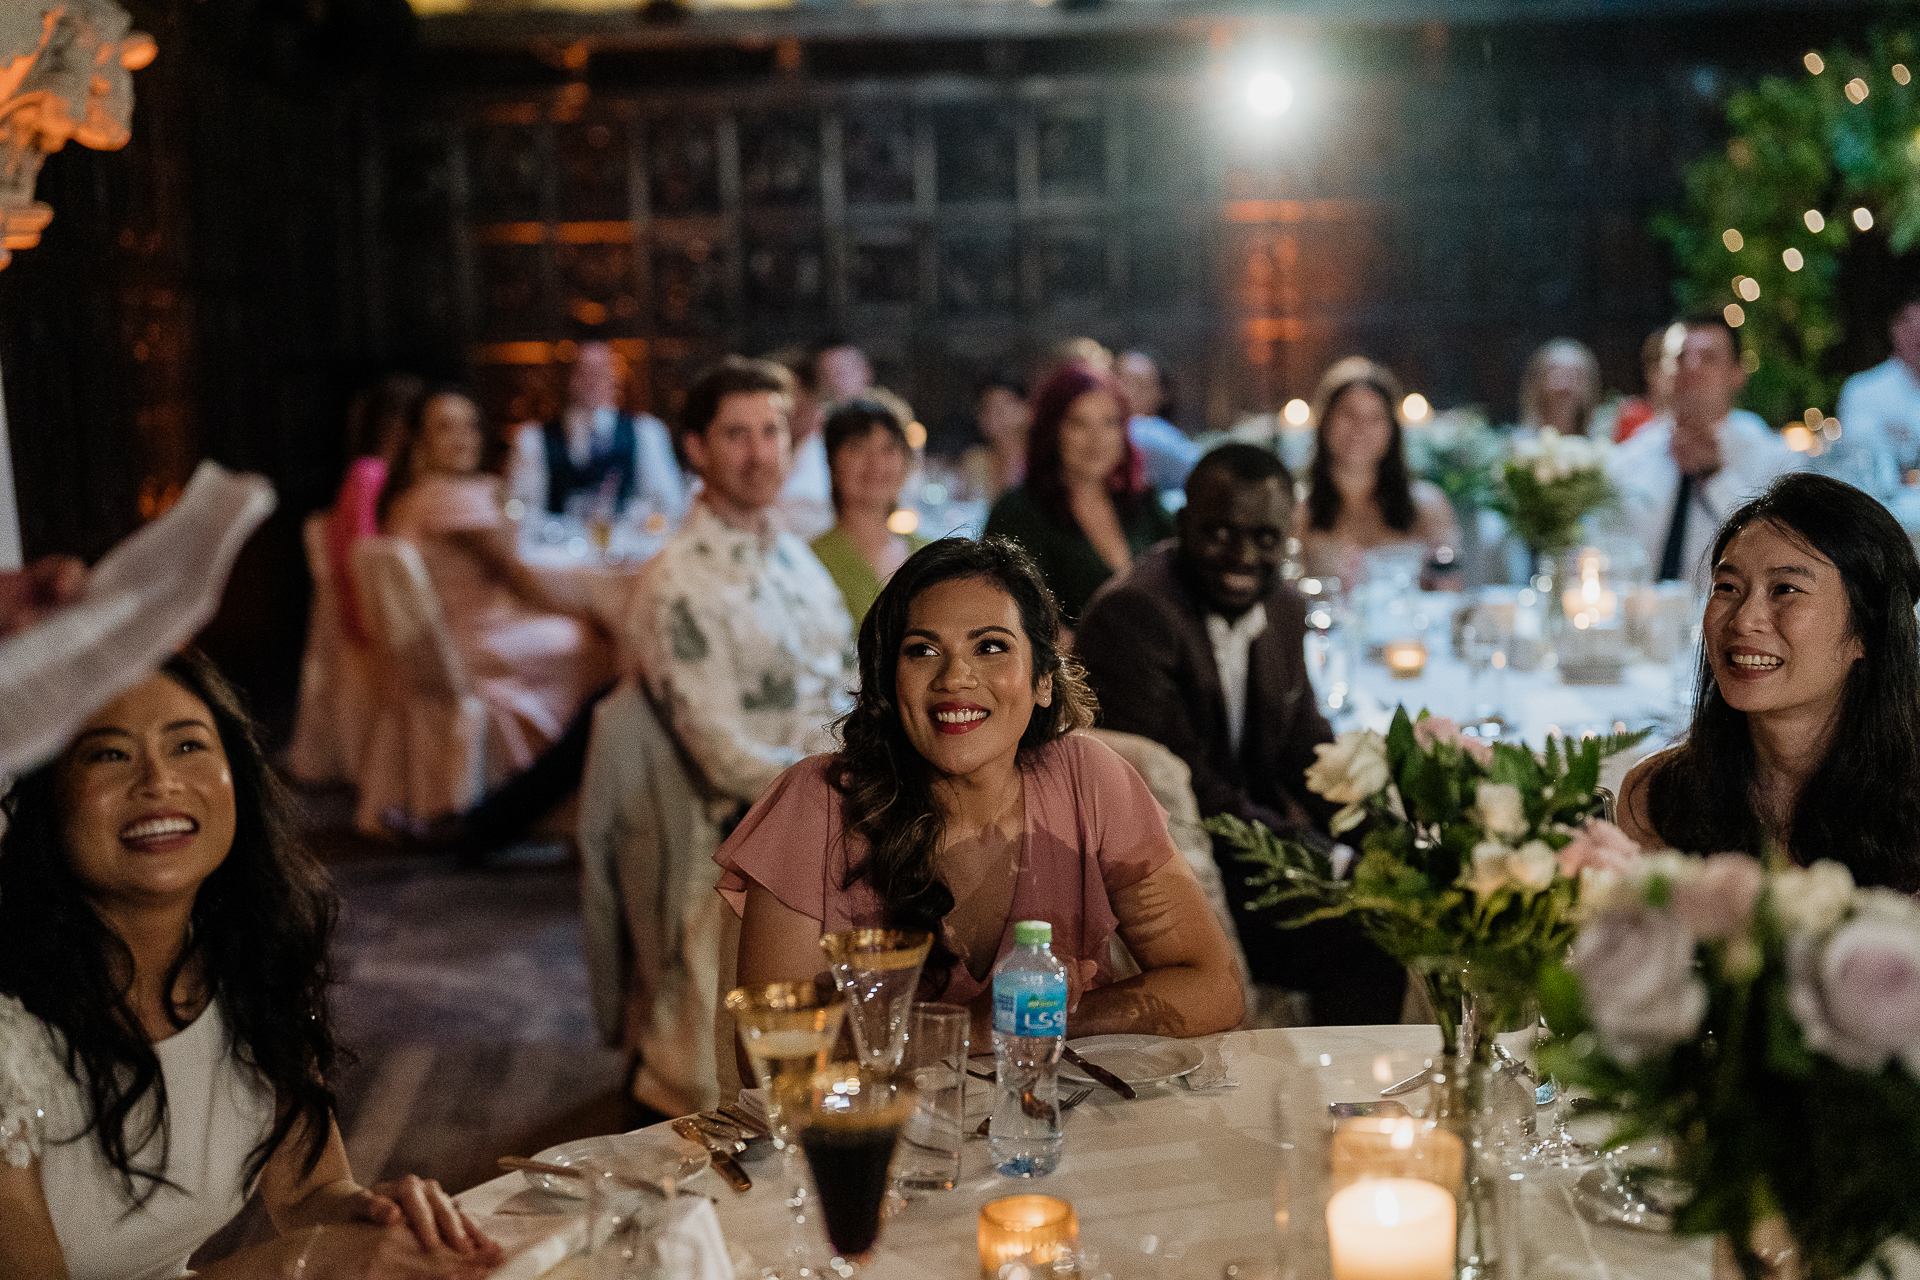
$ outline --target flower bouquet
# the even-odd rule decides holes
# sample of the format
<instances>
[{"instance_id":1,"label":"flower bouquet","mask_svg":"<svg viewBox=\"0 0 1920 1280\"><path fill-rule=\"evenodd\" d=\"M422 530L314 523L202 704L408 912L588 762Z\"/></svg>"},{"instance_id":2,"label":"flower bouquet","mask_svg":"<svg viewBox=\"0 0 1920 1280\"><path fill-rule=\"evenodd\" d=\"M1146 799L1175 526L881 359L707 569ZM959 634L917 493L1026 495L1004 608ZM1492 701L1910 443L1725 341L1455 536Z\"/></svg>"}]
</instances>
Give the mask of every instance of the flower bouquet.
<instances>
[{"instance_id":1,"label":"flower bouquet","mask_svg":"<svg viewBox=\"0 0 1920 1280\"><path fill-rule=\"evenodd\" d=\"M1580 1086L1619 1118L1615 1141L1662 1134L1674 1143L1674 1174L1692 1189L1675 1222L1680 1232L1724 1234L1749 1278L1764 1272L1756 1244L1783 1221L1807 1277L1836 1280L1876 1260L1893 1238L1920 1239L1920 942L1920 904L1888 890L1856 888L1847 870L1834 862L1773 870L1742 854L1657 854L1584 874L1579 934L1565 967L1543 975L1542 1003L1557 1036L1542 1056L1562 1081Z\"/></svg>"},{"instance_id":2,"label":"flower bouquet","mask_svg":"<svg viewBox=\"0 0 1920 1280\"><path fill-rule=\"evenodd\" d=\"M1423 979L1449 1056L1460 1054L1462 998L1470 994L1497 1007L1525 996L1548 964L1561 959L1574 938L1579 866L1604 856L1589 847L1613 829L1586 830L1583 825L1601 808L1596 793L1602 760L1640 741L1641 733L1571 742L1550 738L1541 757L1525 747L1462 736L1450 720L1425 716L1414 722L1400 707L1386 735L1353 730L1318 748L1306 780L1310 790L1344 806L1331 821L1334 836L1359 830L1359 848L1350 870L1327 853L1224 814L1206 825L1236 848L1239 857L1262 868L1250 881L1261 893L1255 908L1305 903L1310 909L1282 922L1292 928L1322 919L1351 917L1371 940ZM1491 1053L1484 1037L1469 1037L1466 1050Z\"/></svg>"},{"instance_id":3,"label":"flower bouquet","mask_svg":"<svg viewBox=\"0 0 1920 1280\"><path fill-rule=\"evenodd\" d=\"M1440 412L1424 430L1407 434L1408 451L1416 473L1443 491L1457 515L1464 517L1491 507L1498 491L1503 439L1477 410L1461 410Z\"/></svg>"},{"instance_id":4,"label":"flower bouquet","mask_svg":"<svg viewBox=\"0 0 1920 1280\"><path fill-rule=\"evenodd\" d=\"M1517 442L1502 469L1500 487L1490 507L1501 514L1536 557L1554 558L1575 546L1579 539L1578 523L1589 513L1613 502L1616 492L1606 473L1600 448L1582 436L1564 436L1548 426Z\"/></svg>"}]
</instances>

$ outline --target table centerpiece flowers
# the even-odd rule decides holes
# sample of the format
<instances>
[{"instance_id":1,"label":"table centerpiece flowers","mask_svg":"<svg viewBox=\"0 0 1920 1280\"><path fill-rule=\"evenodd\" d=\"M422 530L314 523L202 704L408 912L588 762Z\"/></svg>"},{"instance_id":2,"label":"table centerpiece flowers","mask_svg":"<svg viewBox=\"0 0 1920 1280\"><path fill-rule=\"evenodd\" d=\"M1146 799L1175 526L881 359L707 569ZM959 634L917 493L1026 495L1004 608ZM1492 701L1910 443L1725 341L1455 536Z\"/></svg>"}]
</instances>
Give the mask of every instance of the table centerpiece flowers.
<instances>
[{"instance_id":1,"label":"table centerpiece flowers","mask_svg":"<svg viewBox=\"0 0 1920 1280\"><path fill-rule=\"evenodd\" d=\"M1358 850L1324 850L1302 841L1282 839L1264 826L1222 814L1205 824L1259 870L1251 878L1257 910L1291 903L1308 908L1280 922L1290 928L1329 918L1351 918L1373 942L1420 977L1440 1028L1444 1056L1491 1054L1491 1045L1463 1020L1498 1026L1526 999L1546 966L1562 958L1575 936L1580 867L1625 838L1609 825L1587 826L1602 808L1597 786L1602 760L1639 742L1642 732L1572 741L1549 738L1540 756L1524 746L1463 736L1452 721L1423 714L1416 721L1400 706L1386 734L1354 729L1319 747L1306 779L1309 790L1343 806L1330 822L1334 837L1358 832Z\"/></svg>"},{"instance_id":2,"label":"table centerpiece flowers","mask_svg":"<svg viewBox=\"0 0 1920 1280\"><path fill-rule=\"evenodd\" d=\"M1601 447L1584 437L1563 435L1549 426L1517 437L1500 471L1500 484L1491 501L1491 508L1503 516L1534 557L1536 572L1546 571L1546 566L1579 543L1581 519L1615 500L1616 491L1606 472Z\"/></svg>"},{"instance_id":3,"label":"table centerpiece flowers","mask_svg":"<svg viewBox=\"0 0 1920 1280\"><path fill-rule=\"evenodd\" d=\"M1584 873L1578 934L1568 959L1542 976L1542 1005L1556 1036L1543 1052L1544 1065L1618 1118L1614 1142L1660 1134L1673 1143L1674 1175L1692 1189L1675 1220L1678 1231L1724 1237L1718 1271L1732 1261L1751 1280L1790 1260L1790 1271L1817 1280L1837 1280L1875 1262L1890 1276L1883 1250L1893 1239L1920 1240L1920 941L1920 904L1891 890L1857 887L1842 865L1776 866L1733 852L1701 857L1663 852Z\"/></svg>"}]
</instances>

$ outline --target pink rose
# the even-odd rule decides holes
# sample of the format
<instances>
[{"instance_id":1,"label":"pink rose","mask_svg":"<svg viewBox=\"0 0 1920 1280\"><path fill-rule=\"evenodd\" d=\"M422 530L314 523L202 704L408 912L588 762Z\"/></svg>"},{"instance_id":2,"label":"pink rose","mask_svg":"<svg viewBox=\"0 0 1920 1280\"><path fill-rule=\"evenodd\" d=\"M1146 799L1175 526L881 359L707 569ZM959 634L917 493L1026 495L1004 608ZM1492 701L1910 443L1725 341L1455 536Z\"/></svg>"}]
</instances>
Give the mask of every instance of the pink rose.
<instances>
[{"instance_id":1,"label":"pink rose","mask_svg":"<svg viewBox=\"0 0 1920 1280\"><path fill-rule=\"evenodd\" d=\"M1571 950L1569 966L1579 979L1588 1012L1606 1050L1628 1066L1695 1036L1707 1005L1706 990L1693 973L1693 938L1672 912L1650 909L1605 912L1580 931Z\"/></svg>"},{"instance_id":2,"label":"pink rose","mask_svg":"<svg viewBox=\"0 0 1920 1280\"><path fill-rule=\"evenodd\" d=\"M1459 748L1484 768L1491 764L1492 754L1490 745L1480 739L1463 736L1456 722L1448 718L1427 716L1413 725L1416 744L1430 753L1436 745L1445 744Z\"/></svg>"},{"instance_id":3,"label":"pink rose","mask_svg":"<svg viewBox=\"0 0 1920 1280\"><path fill-rule=\"evenodd\" d=\"M1899 1056L1911 1070L1920 1069L1920 932L1913 920L1862 915L1847 922L1821 947L1813 939L1797 939L1789 958L1789 1004L1803 1028L1809 1045L1847 1066L1866 1071L1879 1071L1891 1056Z\"/></svg>"},{"instance_id":4,"label":"pink rose","mask_svg":"<svg viewBox=\"0 0 1920 1280\"><path fill-rule=\"evenodd\" d=\"M1674 882L1672 890L1672 910L1695 936L1704 940L1726 940L1747 934L1754 905L1762 887L1763 873L1759 862L1746 854L1722 852L1710 855L1701 861L1697 875Z\"/></svg>"},{"instance_id":5,"label":"pink rose","mask_svg":"<svg viewBox=\"0 0 1920 1280\"><path fill-rule=\"evenodd\" d=\"M1613 823L1591 817L1569 844L1558 852L1559 873L1569 878L1575 878L1585 869L1624 874L1641 854L1641 847Z\"/></svg>"}]
</instances>

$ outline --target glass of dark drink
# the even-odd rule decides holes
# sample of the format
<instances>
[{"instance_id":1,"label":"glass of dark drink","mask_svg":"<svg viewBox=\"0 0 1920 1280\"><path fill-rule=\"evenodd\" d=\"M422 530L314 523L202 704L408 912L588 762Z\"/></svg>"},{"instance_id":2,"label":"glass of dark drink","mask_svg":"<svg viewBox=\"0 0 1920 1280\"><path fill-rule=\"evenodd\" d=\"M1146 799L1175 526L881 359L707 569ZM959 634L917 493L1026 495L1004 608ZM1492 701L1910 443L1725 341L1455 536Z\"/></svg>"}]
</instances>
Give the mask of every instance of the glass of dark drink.
<instances>
[{"instance_id":1,"label":"glass of dark drink","mask_svg":"<svg viewBox=\"0 0 1920 1280\"><path fill-rule=\"evenodd\" d=\"M890 1184L890 1165L900 1133L915 1111L915 1091L911 1081L864 1073L857 1063L837 1063L814 1075L805 1126L799 1140L813 1176L819 1208L829 1242L838 1257L858 1267L871 1257L881 1230L882 1210Z\"/></svg>"}]
</instances>

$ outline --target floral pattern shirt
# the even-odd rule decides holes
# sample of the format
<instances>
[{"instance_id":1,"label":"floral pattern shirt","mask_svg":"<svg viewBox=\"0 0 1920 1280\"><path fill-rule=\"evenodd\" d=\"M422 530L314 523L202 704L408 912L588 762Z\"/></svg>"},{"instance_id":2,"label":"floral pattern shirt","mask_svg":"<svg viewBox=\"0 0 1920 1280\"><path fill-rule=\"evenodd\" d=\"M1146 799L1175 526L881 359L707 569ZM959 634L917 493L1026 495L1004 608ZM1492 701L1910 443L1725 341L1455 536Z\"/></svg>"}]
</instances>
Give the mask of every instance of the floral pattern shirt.
<instances>
[{"instance_id":1,"label":"floral pattern shirt","mask_svg":"<svg viewBox=\"0 0 1920 1280\"><path fill-rule=\"evenodd\" d=\"M715 791L749 803L781 772L808 755L834 749L829 723L851 707L850 685L856 669L851 622L838 587L804 542L784 531L762 537L727 525L697 500L676 534L648 566L627 610L626 636L656 704L666 709L676 737Z\"/></svg>"}]
</instances>

